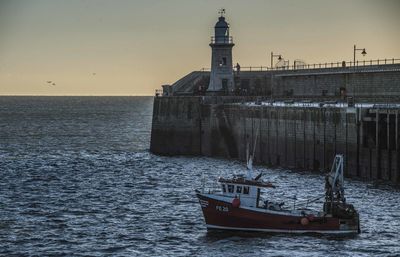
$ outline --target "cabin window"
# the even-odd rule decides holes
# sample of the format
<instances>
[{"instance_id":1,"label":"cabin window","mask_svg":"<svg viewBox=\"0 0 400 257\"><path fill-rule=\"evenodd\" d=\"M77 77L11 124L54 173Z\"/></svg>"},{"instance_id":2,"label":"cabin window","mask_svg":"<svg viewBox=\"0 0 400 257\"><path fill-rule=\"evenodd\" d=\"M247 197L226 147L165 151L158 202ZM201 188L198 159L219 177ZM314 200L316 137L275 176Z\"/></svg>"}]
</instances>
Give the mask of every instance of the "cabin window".
<instances>
[{"instance_id":1,"label":"cabin window","mask_svg":"<svg viewBox=\"0 0 400 257\"><path fill-rule=\"evenodd\" d=\"M244 186L243 189L243 194L249 194L249 187L248 186Z\"/></svg>"},{"instance_id":2,"label":"cabin window","mask_svg":"<svg viewBox=\"0 0 400 257\"><path fill-rule=\"evenodd\" d=\"M242 186L237 186L237 188L236 192L240 194L242 191Z\"/></svg>"},{"instance_id":3,"label":"cabin window","mask_svg":"<svg viewBox=\"0 0 400 257\"><path fill-rule=\"evenodd\" d=\"M228 191L229 193L233 193L234 191L234 186L232 185L228 185Z\"/></svg>"},{"instance_id":4,"label":"cabin window","mask_svg":"<svg viewBox=\"0 0 400 257\"><path fill-rule=\"evenodd\" d=\"M222 189L225 194L226 190L225 183L224 185L223 183L222 188Z\"/></svg>"}]
</instances>

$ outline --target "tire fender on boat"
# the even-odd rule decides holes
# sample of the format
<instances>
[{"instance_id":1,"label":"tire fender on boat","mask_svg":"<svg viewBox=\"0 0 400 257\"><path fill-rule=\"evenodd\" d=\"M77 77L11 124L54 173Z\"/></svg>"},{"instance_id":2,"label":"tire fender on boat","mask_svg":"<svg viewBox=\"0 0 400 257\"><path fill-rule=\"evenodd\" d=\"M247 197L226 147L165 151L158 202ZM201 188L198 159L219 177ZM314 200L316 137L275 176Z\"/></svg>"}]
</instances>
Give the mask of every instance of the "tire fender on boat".
<instances>
[{"instance_id":1,"label":"tire fender on boat","mask_svg":"<svg viewBox=\"0 0 400 257\"><path fill-rule=\"evenodd\" d=\"M307 217L302 217L304 218L301 218L300 222L302 223L300 224L304 226L309 224L309 219Z\"/></svg>"},{"instance_id":2,"label":"tire fender on boat","mask_svg":"<svg viewBox=\"0 0 400 257\"><path fill-rule=\"evenodd\" d=\"M236 198L235 197L232 201L232 207L237 208L240 206L240 199Z\"/></svg>"}]
</instances>

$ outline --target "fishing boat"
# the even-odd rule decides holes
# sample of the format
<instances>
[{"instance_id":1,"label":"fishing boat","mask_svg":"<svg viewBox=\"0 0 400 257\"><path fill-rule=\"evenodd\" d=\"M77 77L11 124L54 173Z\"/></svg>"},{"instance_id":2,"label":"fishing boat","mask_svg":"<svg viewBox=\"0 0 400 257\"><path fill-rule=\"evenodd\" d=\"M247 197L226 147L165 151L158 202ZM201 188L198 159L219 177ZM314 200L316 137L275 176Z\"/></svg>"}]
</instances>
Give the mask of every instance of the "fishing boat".
<instances>
[{"instance_id":1,"label":"fishing boat","mask_svg":"<svg viewBox=\"0 0 400 257\"><path fill-rule=\"evenodd\" d=\"M225 178L221 177L218 179L219 189L215 191L210 190L206 192L203 185L202 191L196 190L196 194L202 209L207 229L250 231L286 233L310 233L333 234L355 234L360 233L359 215L353 205L346 202L344 193L343 164L343 155L336 155L330 173L326 175L325 182L325 193L321 193L324 200L322 210L318 211L307 208L295 207L286 208L284 202L275 201L268 196L268 190L273 190L276 186L269 182L262 180L262 173L253 177L252 158L248 159L247 166L248 170L246 175L236 175L230 178Z\"/></svg>"}]
</instances>

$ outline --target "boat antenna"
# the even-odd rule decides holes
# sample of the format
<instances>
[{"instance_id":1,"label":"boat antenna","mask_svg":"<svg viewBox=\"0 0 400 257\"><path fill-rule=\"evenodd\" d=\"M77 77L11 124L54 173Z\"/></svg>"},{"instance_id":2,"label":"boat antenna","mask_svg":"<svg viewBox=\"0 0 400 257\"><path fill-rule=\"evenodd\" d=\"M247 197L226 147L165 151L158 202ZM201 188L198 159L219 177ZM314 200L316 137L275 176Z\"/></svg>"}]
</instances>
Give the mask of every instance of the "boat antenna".
<instances>
[{"instance_id":1,"label":"boat antenna","mask_svg":"<svg viewBox=\"0 0 400 257\"><path fill-rule=\"evenodd\" d=\"M248 171L247 176L248 179L252 179L253 177L253 157L254 156L250 155L249 150L250 152L249 148L250 148L249 142L247 142L246 151L247 163L247 167Z\"/></svg>"},{"instance_id":2,"label":"boat antenna","mask_svg":"<svg viewBox=\"0 0 400 257\"><path fill-rule=\"evenodd\" d=\"M253 159L254 159L257 142L259 131L259 127L256 132L255 140L254 141L253 145L252 154L249 154L250 149L250 145L248 141L247 143L246 152L247 159L247 163L248 173L247 175L248 179L253 179Z\"/></svg>"},{"instance_id":3,"label":"boat antenna","mask_svg":"<svg viewBox=\"0 0 400 257\"><path fill-rule=\"evenodd\" d=\"M252 155L254 158L257 142L259 131L259 127L256 132L256 135L253 146L253 151Z\"/></svg>"}]
</instances>

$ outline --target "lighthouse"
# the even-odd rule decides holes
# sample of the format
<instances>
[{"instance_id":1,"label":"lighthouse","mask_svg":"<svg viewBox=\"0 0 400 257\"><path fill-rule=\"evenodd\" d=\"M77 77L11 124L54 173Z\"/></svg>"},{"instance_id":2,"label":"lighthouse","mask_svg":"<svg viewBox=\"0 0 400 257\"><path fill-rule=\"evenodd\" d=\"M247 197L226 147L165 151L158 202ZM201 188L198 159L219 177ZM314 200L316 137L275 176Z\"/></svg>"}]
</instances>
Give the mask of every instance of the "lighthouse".
<instances>
[{"instance_id":1,"label":"lighthouse","mask_svg":"<svg viewBox=\"0 0 400 257\"><path fill-rule=\"evenodd\" d=\"M229 25L226 21L224 16L225 10L223 9L219 12L220 16L214 28L215 33L211 40L210 46L212 50L211 70L209 86L208 85L207 93L213 95L229 94L233 91L234 85L233 77L232 54L232 49L234 45L232 38L229 34Z\"/></svg>"}]
</instances>

